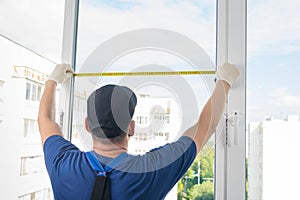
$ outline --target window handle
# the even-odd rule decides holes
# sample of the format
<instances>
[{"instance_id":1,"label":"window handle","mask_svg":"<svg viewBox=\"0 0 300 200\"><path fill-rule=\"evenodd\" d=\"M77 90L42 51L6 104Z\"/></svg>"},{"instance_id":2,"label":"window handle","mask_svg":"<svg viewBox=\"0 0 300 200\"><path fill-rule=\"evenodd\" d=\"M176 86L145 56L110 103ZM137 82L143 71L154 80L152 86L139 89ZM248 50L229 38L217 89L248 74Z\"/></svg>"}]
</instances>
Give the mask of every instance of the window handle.
<instances>
[{"instance_id":1,"label":"window handle","mask_svg":"<svg viewBox=\"0 0 300 200\"><path fill-rule=\"evenodd\" d=\"M228 120L229 124L229 128L228 133L229 131L228 138L229 136L228 145L229 147L235 145L239 145L239 140L240 118L240 113L236 111L234 112L233 112L229 115Z\"/></svg>"}]
</instances>

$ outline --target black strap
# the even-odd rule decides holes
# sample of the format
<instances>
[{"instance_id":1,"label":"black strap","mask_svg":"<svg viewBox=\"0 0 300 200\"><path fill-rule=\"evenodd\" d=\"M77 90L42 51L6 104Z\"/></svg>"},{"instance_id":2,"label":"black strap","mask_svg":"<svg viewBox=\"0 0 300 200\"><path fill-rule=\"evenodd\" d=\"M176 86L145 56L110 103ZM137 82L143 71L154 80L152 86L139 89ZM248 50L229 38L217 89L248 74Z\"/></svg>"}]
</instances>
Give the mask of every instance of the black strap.
<instances>
[{"instance_id":1,"label":"black strap","mask_svg":"<svg viewBox=\"0 0 300 200\"><path fill-rule=\"evenodd\" d=\"M127 153L123 153L118 156L115 158L110 162L104 168L98 160L94 152L86 152L86 156L92 168L96 171L97 175L95 179L93 189L91 195L91 200L110 200L110 182L109 177L106 175L113 170L113 168L117 166L127 155Z\"/></svg>"},{"instance_id":2,"label":"black strap","mask_svg":"<svg viewBox=\"0 0 300 200\"><path fill-rule=\"evenodd\" d=\"M111 199L110 194L110 182L108 177L104 176L96 176L94 183L93 189L91 195L91 200L109 200Z\"/></svg>"}]
</instances>

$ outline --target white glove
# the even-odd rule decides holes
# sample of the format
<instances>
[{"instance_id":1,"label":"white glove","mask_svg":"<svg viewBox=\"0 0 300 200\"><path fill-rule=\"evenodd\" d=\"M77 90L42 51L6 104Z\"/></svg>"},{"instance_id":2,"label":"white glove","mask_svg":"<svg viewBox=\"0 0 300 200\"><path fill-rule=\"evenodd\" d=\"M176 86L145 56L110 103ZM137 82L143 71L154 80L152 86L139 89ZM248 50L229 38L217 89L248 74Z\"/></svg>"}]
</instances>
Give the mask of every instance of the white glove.
<instances>
[{"instance_id":1,"label":"white glove","mask_svg":"<svg viewBox=\"0 0 300 200\"><path fill-rule=\"evenodd\" d=\"M223 80L227 82L231 87L235 81L236 81L240 74L239 70L235 67L235 65L228 63L224 63L223 65L218 67L216 74L218 80Z\"/></svg>"},{"instance_id":2,"label":"white glove","mask_svg":"<svg viewBox=\"0 0 300 200\"><path fill-rule=\"evenodd\" d=\"M52 80L56 82L58 84L62 83L67 79L73 76L73 70L70 65L66 64L58 64L54 69L50 76L49 76L48 80Z\"/></svg>"}]
</instances>

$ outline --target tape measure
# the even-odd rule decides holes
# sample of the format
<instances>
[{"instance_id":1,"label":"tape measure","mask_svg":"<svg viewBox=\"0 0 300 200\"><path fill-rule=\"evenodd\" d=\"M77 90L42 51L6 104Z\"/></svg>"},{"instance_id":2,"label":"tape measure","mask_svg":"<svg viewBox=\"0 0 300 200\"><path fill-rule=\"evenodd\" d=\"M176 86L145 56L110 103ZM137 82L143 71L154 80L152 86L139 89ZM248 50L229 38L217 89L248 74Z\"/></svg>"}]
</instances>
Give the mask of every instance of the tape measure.
<instances>
[{"instance_id":1,"label":"tape measure","mask_svg":"<svg viewBox=\"0 0 300 200\"><path fill-rule=\"evenodd\" d=\"M74 73L73 76L82 77L86 77L105 76L159 76L176 75L191 75L210 74L214 74L217 72L215 71L164 71L160 72L156 71L157 72L113 72L95 73Z\"/></svg>"}]
</instances>

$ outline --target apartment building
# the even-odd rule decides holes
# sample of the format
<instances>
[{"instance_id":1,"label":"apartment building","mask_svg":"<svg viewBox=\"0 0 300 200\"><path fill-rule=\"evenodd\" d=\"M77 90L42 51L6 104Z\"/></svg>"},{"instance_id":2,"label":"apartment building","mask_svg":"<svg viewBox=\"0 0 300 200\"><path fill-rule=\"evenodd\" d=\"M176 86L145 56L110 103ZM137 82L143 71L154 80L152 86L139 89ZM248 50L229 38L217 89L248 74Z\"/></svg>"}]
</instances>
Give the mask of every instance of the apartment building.
<instances>
[{"instance_id":1,"label":"apartment building","mask_svg":"<svg viewBox=\"0 0 300 200\"><path fill-rule=\"evenodd\" d=\"M11 168L7 173L13 174L11 181L14 181L18 187L15 190L15 199L43 199L48 200L53 199L50 182L48 176L44 163L42 147L38 130L37 118L39 103L42 93L46 76L45 74L26 66L13 66L10 71L5 80L2 81L1 93L1 110L0 117L2 117L2 129L7 135L8 142L15 141L11 143L11 149L7 149L11 154L11 158L16 165Z\"/></svg>"},{"instance_id":2,"label":"apartment building","mask_svg":"<svg viewBox=\"0 0 300 200\"><path fill-rule=\"evenodd\" d=\"M135 121L136 126L135 130L135 134L130 141L129 146L129 152L136 154L142 154L148 151L153 148L163 145L174 140L179 130L180 121L179 116L179 108L174 99L170 98L156 97L150 97L149 95L141 94L137 94L138 98L138 102L135 113L133 117Z\"/></svg>"},{"instance_id":3,"label":"apartment building","mask_svg":"<svg viewBox=\"0 0 300 200\"><path fill-rule=\"evenodd\" d=\"M299 145L300 137L300 125L299 116L295 115L289 115L286 119L282 120L271 118L266 119L262 122L252 122L249 124L248 139L248 176L249 184L248 199L251 200L274 199L294 199L297 194L297 183L300 178L298 173L296 173L300 167L300 163L297 158L300 149Z\"/></svg>"}]
</instances>

